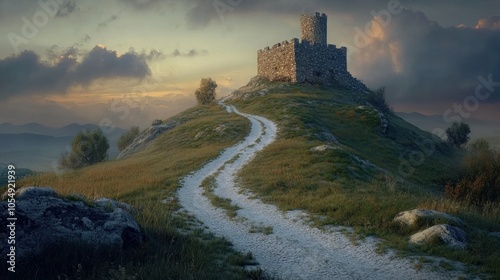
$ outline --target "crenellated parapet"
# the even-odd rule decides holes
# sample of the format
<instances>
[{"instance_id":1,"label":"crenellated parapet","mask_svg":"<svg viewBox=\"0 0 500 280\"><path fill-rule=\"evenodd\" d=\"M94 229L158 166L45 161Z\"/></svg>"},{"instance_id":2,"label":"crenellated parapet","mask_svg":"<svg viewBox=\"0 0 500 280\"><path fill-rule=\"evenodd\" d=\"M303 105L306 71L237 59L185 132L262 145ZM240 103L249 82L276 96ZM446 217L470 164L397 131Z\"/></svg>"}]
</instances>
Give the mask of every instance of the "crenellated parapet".
<instances>
[{"instance_id":1,"label":"crenellated parapet","mask_svg":"<svg viewBox=\"0 0 500 280\"><path fill-rule=\"evenodd\" d=\"M280 43L278 43L274 45L271 47L265 47L265 48L258 51L258 53L270 52L273 50L279 49L280 48L285 47L285 48L291 45L298 45L299 43L299 39L295 38L294 38L290 40L291 41L286 40Z\"/></svg>"}]
</instances>

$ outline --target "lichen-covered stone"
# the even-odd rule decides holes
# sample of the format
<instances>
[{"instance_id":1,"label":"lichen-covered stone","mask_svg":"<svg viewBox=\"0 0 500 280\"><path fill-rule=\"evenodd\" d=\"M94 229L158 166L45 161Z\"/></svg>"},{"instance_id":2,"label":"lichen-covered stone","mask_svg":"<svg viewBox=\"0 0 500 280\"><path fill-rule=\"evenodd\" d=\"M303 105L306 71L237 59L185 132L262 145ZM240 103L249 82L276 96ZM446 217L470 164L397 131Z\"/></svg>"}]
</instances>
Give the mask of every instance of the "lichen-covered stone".
<instances>
[{"instance_id":1,"label":"lichen-covered stone","mask_svg":"<svg viewBox=\"0 0 500 280\"><path fill-rule=\"evenodd\" d=\"M467 237L465 232L461 229L457 227L446 224L439 224L441 225L436 225L414 234L410 238L409 242L411 243L420 245L428 242L432 242L437 239L444 244L450 247L457 248L464 248L467 243Z\"/></svg>"},{"instance_id":2,"label":"lichen-covered stone","mask_svg":"<svg viewBox=\"0 0 500 280\"><path fill-rule=\"evenodd\" d=\"M458 218L450 215L446 213L433 210L413 209L414 210L405 211L398 213L394 219L394 221L402 225L413 227L418 226L425 223L433 223L437 220L441 220L444 222L452 222L455 224L460 225L464 223Z\"/></svg>"}]
</instances>

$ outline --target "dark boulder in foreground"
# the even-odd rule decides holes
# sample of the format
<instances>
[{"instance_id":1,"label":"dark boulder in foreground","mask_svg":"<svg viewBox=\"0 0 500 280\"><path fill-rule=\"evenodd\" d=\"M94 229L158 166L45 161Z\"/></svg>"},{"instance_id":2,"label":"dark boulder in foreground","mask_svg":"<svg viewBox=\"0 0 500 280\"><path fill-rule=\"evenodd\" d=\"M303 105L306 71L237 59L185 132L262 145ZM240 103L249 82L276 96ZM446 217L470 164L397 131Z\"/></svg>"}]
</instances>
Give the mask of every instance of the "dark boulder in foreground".
<instances>
[{"instance_id":1,"label":"dark boulder in foreground","mask_svg":"<svg viewBox=\"0 0 500 280\"><path fill-rule=\"evenodd\" d=\"M15 249L16 259L20 261L31 256L35 256L48 247L55 247L59 244L67 243L88 244L95 248L108 246L118 248L139 245L144 241L144 235L139 225L127 210L132 208L126 204L117 202L113 200L99 200L95 202L87 200L81 196L73 196L66 199L50 188L29 187L18 190L16 197L14 217L18 220L9 220L8 201L0 201L0 228L9 230L0 230L0 240L8 241L11 231L15 232ZM11 249L8 242L0 242L1 259L5 258ZM15 222L15 229L7 227Z\"/></svg>"}]
</instances>

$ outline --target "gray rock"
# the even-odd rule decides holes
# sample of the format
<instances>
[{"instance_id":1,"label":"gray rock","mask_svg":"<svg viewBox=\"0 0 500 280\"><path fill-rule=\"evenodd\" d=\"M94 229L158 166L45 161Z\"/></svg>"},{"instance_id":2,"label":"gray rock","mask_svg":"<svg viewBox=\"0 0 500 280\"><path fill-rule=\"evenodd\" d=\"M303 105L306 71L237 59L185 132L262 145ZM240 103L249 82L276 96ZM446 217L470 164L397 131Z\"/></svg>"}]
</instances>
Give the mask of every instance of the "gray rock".
<instances>
[{"instance_id":1,"label":"gray rock","mask_svg":"<svg viewBox=\"0 0 500 280\"><path fill-rule=\"evenodd\" d=\"M152 141L160 135L167 131L172 129L180 125L180 122L175 121L171 121L170 123L153 126L143 132L137 137L134 140L131 144L127 147L118 155L117 159L121 159L125 158L130 155L139 151L144 148Z\"/></svg>"},{"instance_id":2,"label":"gray rock","mask_svg":"<svg viewBox=\"0 0 500 280\"><path fill-rule=\"evenodd\" d=\"M39 197L57 197L58 195L56 191L51 188L41 187L27 187L17 190L16 195L16 199L19 200L34 198Z\"/></svg>"},{"instance_id":3,"label":"gray rock","mask_svg":"<svg viewBox=\"0 0 500 280\"><path fill-rule=\"evenodd\" d=\"M414 234L410 238L409 243L416 244L420 245L438 239L446 245L450 247L457 248L464 248L467 244L467 237L465 232L461 229L457 227L446 224L439 224L441 225L436 225Z\"/></svg>"},{"instance_id":4,"label":"gray rock","mask_svg":"<svg viewBox=\"0 0 500 280\"><path fill-rule=\"evenodd\" d=\"M56 246L61 243L68 242L87 243L95 247L108 246L121 248L141 244L144 240L144 235L139 225L129 213L123 209L131 206L112 200L98 200L93 206L89 206L84 201L67 199L59 196L52 188L42 188L30 187L19 190L16 199L15 216L16 256L20 259L39 254L47 247ZM8 213L8 204L3 200L0 204L0 227L4 230L10 223ZM7 242L0 242L0 259L5 257L9 248ZM8 233L2 229L0 233L0 240L6 240ZM107 207L101 206L106 203Z\"/></svg>"},{"instance_id":5,"label":"gray rock","mask_svg":"<svg viewBox=\"0 0 500 280\"><path fill-rule=\"evenodd\" d=\"M310 149L311 151L316 152L323 152L327 150L333 150L338 148L328 145L320 145L322 146L317 146Z\"/></svg>"},{"instance_id":6,"label":"gray rock","mask_svg":"<svg viewBox=\"0 0 500 280\"><path fill-rule=\"evenodd\" d=\"M458 225L462 225L464 223L458 218L453 216L446 213L433 210L416 209L408 211L400 212L394 219L394 221L400 223L401 225L405 225L411 227L418 226L424 223L434 224L435 220L437 219L445 221L452 222Z\"/></svg>"},{"instance_id":7,"label":"gray rock","mask_svg":"<svg viewBox=\"0 0 500 280\"><path fill-rule=\"evenodd\" d=\"M111 199L107 198L97 198L94 202L95 206L105 208L111 209L120 208L130 213L135 213L136 211L133 207L128 204Z\"/></svg>"}]
</instances>

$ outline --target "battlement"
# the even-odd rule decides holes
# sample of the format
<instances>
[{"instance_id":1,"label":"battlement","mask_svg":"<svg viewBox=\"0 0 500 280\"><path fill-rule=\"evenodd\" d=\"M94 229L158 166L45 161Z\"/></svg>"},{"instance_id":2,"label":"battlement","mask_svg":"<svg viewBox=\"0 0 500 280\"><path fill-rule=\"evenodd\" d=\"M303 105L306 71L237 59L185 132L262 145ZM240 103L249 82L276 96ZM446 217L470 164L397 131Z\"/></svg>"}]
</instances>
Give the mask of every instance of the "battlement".
<instances>
[{"instance_id":1,"label":"battlement","mask_svg":"<svg viewBox=\"0 0 500 280\"><path fill-rule=\"evenodd\" d=\"M268 46L263 49L259 50L258 53L270 52L270 51L278 49L282 47L286 47L292 45L296 45L300 44L298 38L294 38L290 40L291 41L286 40L280 43L278 43L274 45L271 47Z\"/></svg>"}]
</instances>

